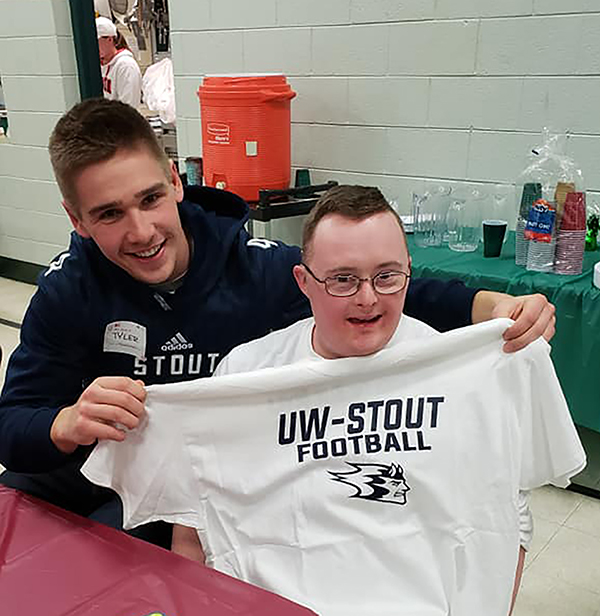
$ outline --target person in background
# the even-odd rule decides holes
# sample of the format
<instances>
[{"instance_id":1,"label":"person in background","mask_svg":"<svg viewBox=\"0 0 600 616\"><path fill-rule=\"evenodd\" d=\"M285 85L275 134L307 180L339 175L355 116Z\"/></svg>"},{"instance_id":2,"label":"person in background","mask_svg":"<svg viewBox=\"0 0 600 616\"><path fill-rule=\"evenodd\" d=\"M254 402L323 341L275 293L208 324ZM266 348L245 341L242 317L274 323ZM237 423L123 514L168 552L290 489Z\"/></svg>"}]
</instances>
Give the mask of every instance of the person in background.
<instances>
[{"instance_id":1,"label":"person in background","mask_svg":"<svg viewBox=\"0 0 600 616\"><path fill-rule=\"evenodd\" d=\"M0 462L9 470L0 477L0 482L94 519L122 529L122 508L116 494L87 482L78 471L96 440L124 441L144 416L145 385L179 382L211 376L220 360L236 346L311 315L308 301L296 284L291 270L301 260L300 248L279 242L253 238L244 230L248 217L248 204L230 192L203 187L184 188L173 163L167 159L149 123L132 106L100 97L78 103L59 120L50 139L50 156L67 212L75 230L68 249L55 258L38 280L39 287L24 316L20 343L10 359L0 402ZM442 331L501 316L511 316L516 322L505 334L505 350L514 352L541 336L550 339L554 332L554 308L543 295L514 296L467 288L462 282L412 278L404 310ZM141 537L158 544L171 546L170 527L166 533L150 531Z\"/></svg>"},{"instance_id":2,"label":"person in background","mask_svg":"<svg viewBox=\"0 0 600 616\"><path fill-rule=\"evenodd\" d=\"M122 34L118 31L114 23L106 17L97 17L96 26L102 75L104 96L109 99L124 102L136 108L140 106L142 93L142 77L140 69Z\"/></svg>"}]
</instances>

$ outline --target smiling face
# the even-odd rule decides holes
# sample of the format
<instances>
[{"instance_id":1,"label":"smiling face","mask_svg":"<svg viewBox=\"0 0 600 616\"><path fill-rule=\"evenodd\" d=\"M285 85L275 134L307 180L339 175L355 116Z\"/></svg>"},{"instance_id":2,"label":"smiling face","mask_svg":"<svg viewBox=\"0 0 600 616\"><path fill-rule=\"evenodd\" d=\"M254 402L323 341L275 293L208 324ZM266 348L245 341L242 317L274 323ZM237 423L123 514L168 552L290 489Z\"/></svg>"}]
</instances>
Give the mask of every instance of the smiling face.
<instances>
[{"instance_id":1,"label":"smiling face","mask_svg":"<svg viewBox=\"0 0 600 616\"><path fill-rule=\"evenodd\" d=\"M183 200L183 188L176 169L172 163L168 177L162 166L145 147L131 150L120 150L110 159L90 165L78 174L74 180L73 185L76 203L64 205L75 229L81 236L93 239L105 257L139 281L149 284L158 284L177 279L187 271L189 263L189 244L181 224L176 202Z\"/></svg>"},{"instance_id":2,"label":"smiling face","mask_svg":"<svg viewBox=\"0 0 600 616\"><path fill-rule=\"evenodd\" d=\"M389 295L377 294L369 282L363 282L355 295L348 297L333 297L326 292L324 285L310 276L303 266L294 267L294 275L302 291L309 299L315 320L313 335L313 347L316 353L328 359L343 357L368 355L380 350L388 343L395 331L402 313L408 284L399 292ZM410 261L404 235L397 220L391 212L382 212L357 221L337 214L330 214L321 219L315 229L306 263L320 280L336 275L350 274L363 278L372 277L382 272L410 272Z\"/></svg>"}]
</instances>

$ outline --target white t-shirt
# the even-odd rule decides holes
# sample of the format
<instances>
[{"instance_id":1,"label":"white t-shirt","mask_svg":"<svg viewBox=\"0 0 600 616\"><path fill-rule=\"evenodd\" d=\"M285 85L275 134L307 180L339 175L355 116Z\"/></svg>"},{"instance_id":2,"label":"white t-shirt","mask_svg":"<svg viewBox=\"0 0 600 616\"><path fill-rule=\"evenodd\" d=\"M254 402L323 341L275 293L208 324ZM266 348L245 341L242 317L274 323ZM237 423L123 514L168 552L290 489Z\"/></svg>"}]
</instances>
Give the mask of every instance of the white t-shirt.
<instances>
[{"instance_id":1,"label":"white t-shirt","mask_svg":"<svg viewBox=\"0 0 600 616\"><path fill-rule=\"evenodd\" d=\"M103 85L104 97L113 100L118 100L128 104L136 108L140 106L141 102L142 82L141 72L138 64L130 51L126 49L122 49L116 53L109 63L101 66Z\"/></svg>"},{"instance_id":2,"label":"white t-shirt","mask_svg":"<svg viewBox=\"0 0 600 616\"><path fill-rule=\"evenodd\" d=\"M501 335L511 321L502 319L434 336L397 343L371 356L333 360L311 359L282 367L148 388L146 428L130 433L125 443L104 442L96 448L82 470L91 481L114 488L123 498L125 527L160 519L197 528L210 563L218 569L309 606L323 616L507 616L518 554L518 491L550 483L563 487L585 465L585 456L566 405L543 339L514 354L504 354ZM275 352L275 334L250 345L255 356ZM307 325L300 323L297 344L303 344ZM400 330L414 326L403 316Z\"/></svg>"},{"instance_id":3,"label":"white t-shirt","mask_svg":"<svg viewBox=\"0 0 600 616\"><path fill-rule=\"evenodd\" d=\"M321 359L312 347L312 333L314 326L314 318L310 317L287 328L273 333L268 336L236 347L221 361L215 372L215 376L230 374L286 365L309 359ZM390 347L412 339L421 339L441 334L426 324L403 314L399 326L386 347ZM533 519L529 506L529 497L527 491L519 491L518 497L519 519L519 543L525 550L529 550L533 536Z\"/></svg>"}]
</instances>

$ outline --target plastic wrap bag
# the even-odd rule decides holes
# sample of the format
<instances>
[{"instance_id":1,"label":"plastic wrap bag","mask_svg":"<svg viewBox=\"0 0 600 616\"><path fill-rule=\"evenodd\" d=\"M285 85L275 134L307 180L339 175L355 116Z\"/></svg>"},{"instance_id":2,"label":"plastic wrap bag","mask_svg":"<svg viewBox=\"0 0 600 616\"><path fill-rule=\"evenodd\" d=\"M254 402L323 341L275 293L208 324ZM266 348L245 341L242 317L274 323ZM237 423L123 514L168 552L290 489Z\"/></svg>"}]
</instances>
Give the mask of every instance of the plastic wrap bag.
<instances>
[{"instance_id":1,"label":"plastic wrap bag","mask_svg":"<svg viewBox=\"0 0 600 616\"><path fill-rule=\"evenodd\" d=\"M143 77L142 83L143 101L150 110L158 113L161 121L167 124L175 122L176 118L175 95L173 71L172 61L168 58L162 60L149 66L146 70Z\"/></svg>"},{"instance_id":2,"label":"plastic wrap bag","mask_svg":"<svg viewBox=\"0 0 600 616\"><path fill-rule=\"evenodd\" d=\"M586 209L583 176L575 161L565 153L566 135L552 134L545 128L542 144L531 152L529 164L517 181L518 207L516 227L516 265L525 265L528 270L566 274L576 274L581 273L585 240Z\"/></svg>"}]
</instances>

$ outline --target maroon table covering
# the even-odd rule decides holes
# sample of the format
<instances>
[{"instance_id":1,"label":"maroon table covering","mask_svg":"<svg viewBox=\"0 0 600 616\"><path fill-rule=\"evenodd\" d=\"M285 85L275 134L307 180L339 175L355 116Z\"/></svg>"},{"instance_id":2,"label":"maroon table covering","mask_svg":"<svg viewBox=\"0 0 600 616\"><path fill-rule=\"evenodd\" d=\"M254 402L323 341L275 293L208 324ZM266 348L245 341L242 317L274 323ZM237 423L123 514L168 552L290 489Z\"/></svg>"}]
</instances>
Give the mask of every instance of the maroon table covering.
<instances>
[{"instance_id":1,"label":"maroon table covering","mask_svg":"<svg viewBox=\"0 0 600 616\"><path fill-rule=\"evenodd\" d=\"M0 485L0 614L18 616L143 616L156 613L173 616L315 616L313 612L278 596L215 571L103 525L83 518Z\"/></svg>"}]
</instances>

